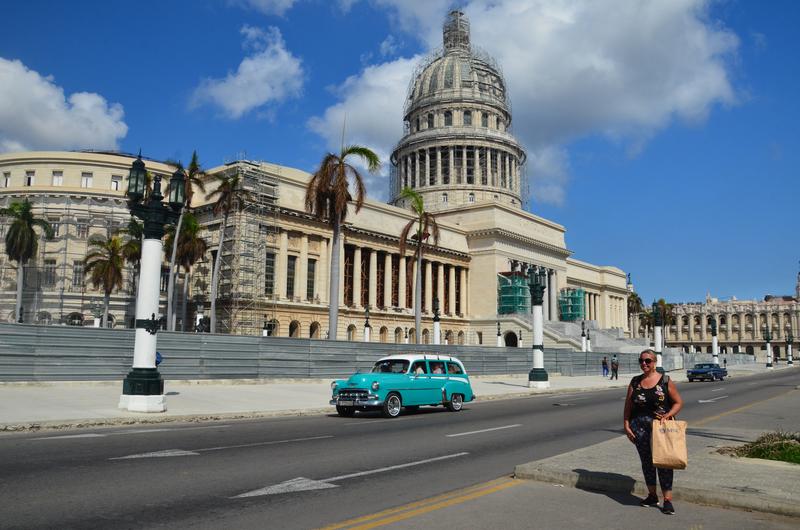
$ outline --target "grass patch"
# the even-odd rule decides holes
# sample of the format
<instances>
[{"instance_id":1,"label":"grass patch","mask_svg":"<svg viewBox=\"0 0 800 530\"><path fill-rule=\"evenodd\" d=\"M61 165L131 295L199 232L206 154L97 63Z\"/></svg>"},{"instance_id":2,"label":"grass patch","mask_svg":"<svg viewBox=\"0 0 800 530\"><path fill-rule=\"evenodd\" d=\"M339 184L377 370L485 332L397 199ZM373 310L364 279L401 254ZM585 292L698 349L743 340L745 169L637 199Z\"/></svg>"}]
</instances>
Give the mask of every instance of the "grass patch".
<instances>
[{"instance_id":1,"label":"grass patch","mask_svg":"<svg viewBox=\"0 0 800 530\"><path fill-rule=\"evenodd\" d=\"M738 447L729 447L720 449L720 453L743 457L767 459L797 464L800 464L800 432L791 433L782 431L765 433L754 441Z\"/></svg>"}]
</instances>

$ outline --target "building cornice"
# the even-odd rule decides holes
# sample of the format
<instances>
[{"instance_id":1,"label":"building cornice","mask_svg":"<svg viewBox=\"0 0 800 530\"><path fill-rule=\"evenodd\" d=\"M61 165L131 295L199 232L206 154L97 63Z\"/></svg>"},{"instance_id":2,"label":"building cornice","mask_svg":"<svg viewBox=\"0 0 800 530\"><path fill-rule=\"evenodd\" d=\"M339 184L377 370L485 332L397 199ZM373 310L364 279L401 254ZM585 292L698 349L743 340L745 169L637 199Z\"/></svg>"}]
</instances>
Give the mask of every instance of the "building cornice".
<instances>
[{"instance_id":1,"label":"building cornice","mask_svg":"<svg viewBox=\"0 0 800 530\"><path fill-rule=\"evenodd\" d=\"M468 240L475 239L492 238L498 240L502 239L516 241L538 249L546 251L557 255L566 258L572 254L571 250L547 243L513 232L500 228L489 228L468 232L466 236Z\"/></svg>"}]
</instances>

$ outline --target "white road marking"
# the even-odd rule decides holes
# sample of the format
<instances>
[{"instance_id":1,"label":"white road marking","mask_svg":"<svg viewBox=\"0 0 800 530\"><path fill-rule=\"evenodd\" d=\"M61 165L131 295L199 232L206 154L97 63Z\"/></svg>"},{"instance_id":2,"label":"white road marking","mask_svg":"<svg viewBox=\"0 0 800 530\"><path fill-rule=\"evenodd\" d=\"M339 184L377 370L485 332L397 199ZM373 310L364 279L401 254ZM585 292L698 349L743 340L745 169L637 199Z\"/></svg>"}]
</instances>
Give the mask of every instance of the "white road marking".
<instances>
[{"instance_id":1,"label":"white road marking","mask_svg":"<svg viewBox=\"0 0 800 530\"><path fill-rule=\"evenodd\" d=\"M718 387L720 388L711 389L711 392L715 392L722 391L726 388L724 387Z\"/></svg>"},{"instance_id":2,"label":"white road marking","mask_svg":"<svg viewBox=\"0 0 800 530\"><path fill-rule=\"evenodd\" d=\"M165 457L188 456L199 456L200 453L178 449L169 449L167 450L137 454L111 458L109 460L137 459L144 458L158 458Z\"/></svg>"},{"instance_id":3,"label":"white road marking","mask_svg":"<svg viewBox=\"0 0 800 530\"><path fill-rule=\"evenodd\" d=\"M342 425L368 425L383 422L387 422L389 421L394 422L410 420L414 419L416 417L425 417L423 416L408 416L399 418L377 419L373 419L354 422L347 422Z\"/></svg>"},{"instance_id":4,"label":"white road marking","mask_svg":"<svg viewBox=\"0 0 800 530\"><path fill-rule=\"evenodd\" d=\"M317 480L300 477L277 484L237 495L231 498L244 498L265 495L269 495L308 490L314 490L334 488L340 486L330 483L336 481L406 468L458 457L468 455L468 451L459 453L396 465Z\"/></svg>"},{"instance_id":5,"label":"white road marking","mask_svg":"<svg viewBox=\"0 0 800 530\"><path fill-rule=\"evenodd\" d=\"M698 400L698 403L712 403L725 398L730 397L726 395L725 396L721 396L714 398L706 400Z\"/></svg>"},{"instance_id":6,"label":"white road marking","mask_svg":"<svg viewBox=\"0 0 800 530\"><path fill-rule=\"evenodd\" d=\"M61 439L84 438L88 438L105 437L105 434L85 433L86 434L65 435L34 438L30 440L46 440Z\"/></svg>"},{"instance_id":7,"label":"white road marking","mask_svg":"<svg viewBox=\"0 0 800 530\"><path fill-rule=\"evenodd\" d=\"M487 432L500 430L514 428L521 426L521 424L515 424L511 425L485 429L467 432L446 435L446 437L455 437L476 434Z\"/></svg>"},{"instance_id":8,"label":"white road marking","mask_svg":"<svg viewBox=\"0 0 800 530\"><path fill-rule=\"evenodd\" d=\"M155 452L138 454L109 458L109 460L118 460L136 458L169 457L178 456L191 456L198 455L202 452L214 451L237 448L273 445L295 442L332 438L334 436L328 435L322 436L272 441L260 442L208 448L195 449L190 451L179 449L171 449Z\"/></svg>"}]
</instances>

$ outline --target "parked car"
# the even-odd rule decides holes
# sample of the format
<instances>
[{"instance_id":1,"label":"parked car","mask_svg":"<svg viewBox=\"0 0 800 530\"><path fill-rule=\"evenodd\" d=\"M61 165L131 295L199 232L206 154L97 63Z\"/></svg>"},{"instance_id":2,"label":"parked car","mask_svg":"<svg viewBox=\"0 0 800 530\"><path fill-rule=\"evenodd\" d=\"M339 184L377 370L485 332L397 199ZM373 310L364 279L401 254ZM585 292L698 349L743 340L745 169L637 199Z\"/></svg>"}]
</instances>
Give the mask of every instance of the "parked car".
<instances>
[{"instance_id":1,"label":"parked car","mask_svg":"<svg viewBox=\"0 0 800 530\"><path fill-rule=\"evenodd\" d=\"M407 355L394 355L378 360L369 373L356 373L345 380L332 381L332 397L330 401L340 416L351 417L356 411L375 410L382 410L384 416L393 418L399 415L403 407L412 410L422 406L444 406L454 412L460 411L465 403L475 399L468 375L461 361L452 356L422 354L411 354Z\"/></svg>"},{"instance_id":2,"label":"parked car","mask_svg":"<svg viewBox=\"0 0 800 530\"><path fill-rule=\"evenodd\" d=\"M707 380L711 381L718 380L722 381L728 374L726 369L721 367L717 364L711 363L698 363L700 364L695 364L693 368L687 370L687 378L689 382L696 380Z\"/></svg>"}]
</instances>

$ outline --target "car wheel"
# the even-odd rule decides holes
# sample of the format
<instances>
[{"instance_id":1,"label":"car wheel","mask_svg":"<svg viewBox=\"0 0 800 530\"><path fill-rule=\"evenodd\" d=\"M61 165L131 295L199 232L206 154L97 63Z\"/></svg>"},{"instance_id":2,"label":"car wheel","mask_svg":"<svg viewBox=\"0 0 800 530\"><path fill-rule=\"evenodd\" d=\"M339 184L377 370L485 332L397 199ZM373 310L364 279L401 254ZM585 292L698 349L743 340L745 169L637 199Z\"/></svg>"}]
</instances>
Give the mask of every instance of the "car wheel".
<instances>
[{"instance_id":1,"label":"car wheel","mask_svg":"<svg viewBox=\"0 0 800 530\"><path fill-rule=\"evenodd\" d=\"M451 394L450 400L447 404L447 408L452 412L457 412L463 409L463 396L459 394Z\"/></svg>"},{"instance_id":2,"label":"car wheel","mask_svg":"<svg viewBox=\"0 0 800 530\"><path fill-rule=\"evenodd\" d=\"M346 417L350 417L354 416L355 412L355 407L343 406L336 406L336 410L339 416Z\"/></svg>"},{"instance_id":3,"label":"car wheel","mask_svg":"<svg viewBox=\"0 0 800 530\"><path fill-rule=\"evenodd\" d=\"M394 418L400 415L401 410L402 406L402 401L400 395L396 393L390 393L387 397L384 403L383 408L383 415L388 418Z\"/></svg>"},{"instance_id":4,"label":"car wheel","mask_svg":"<svg viewBox=\"0 0 800 530\"><path fill-rule=\"evenodd\" d=\"M690 382L692 382L695 380L692 378L688 378L689 383Z\"/></svg>"},{"instance_id":5,"label":"car wheel","mask_svg":"<svg viewBox=\"0 0 800 530\"><path fill-rule=\"evenodd\" d=\"M719 381L724 381L724 376L719 376Z\"/></svg>"}]
</instances>

